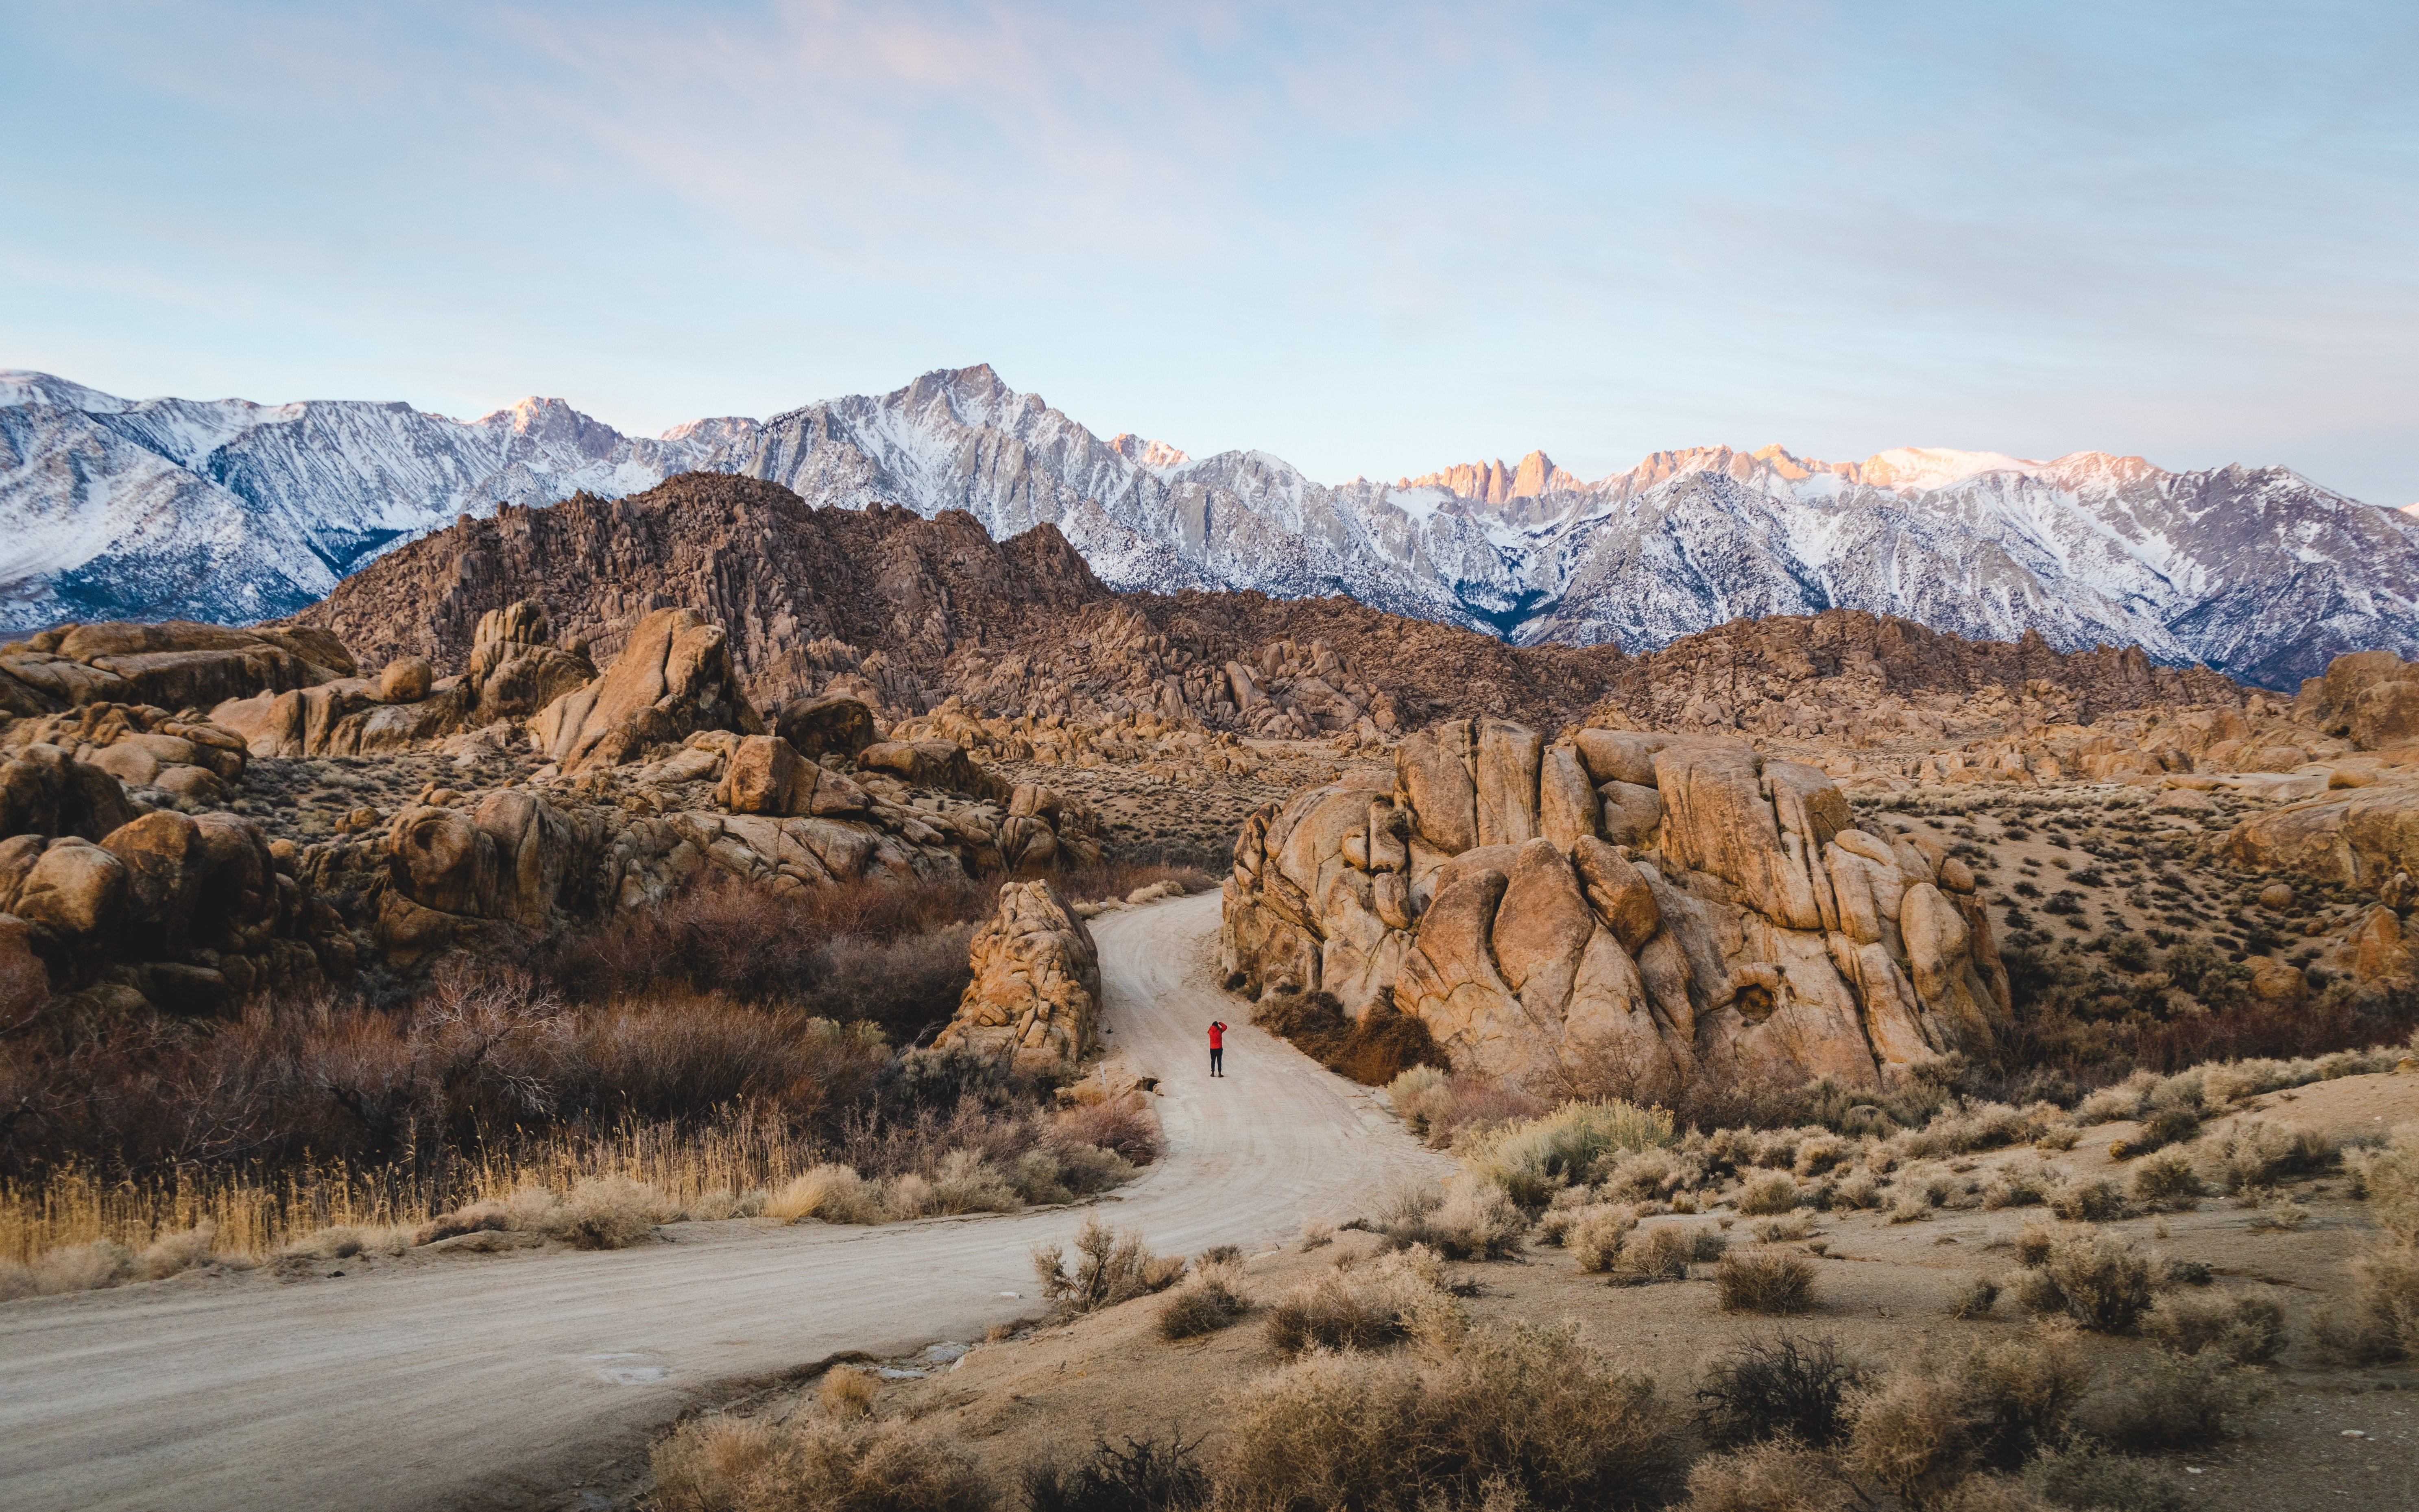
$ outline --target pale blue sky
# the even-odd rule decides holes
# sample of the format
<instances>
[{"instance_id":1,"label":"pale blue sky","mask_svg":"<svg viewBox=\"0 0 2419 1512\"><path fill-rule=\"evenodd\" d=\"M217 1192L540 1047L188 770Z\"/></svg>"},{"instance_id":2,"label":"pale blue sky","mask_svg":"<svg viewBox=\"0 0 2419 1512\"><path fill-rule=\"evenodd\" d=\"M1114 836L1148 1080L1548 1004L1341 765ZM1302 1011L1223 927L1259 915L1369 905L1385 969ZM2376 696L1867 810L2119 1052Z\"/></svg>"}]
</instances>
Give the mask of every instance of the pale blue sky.
<instances>
[{"instance_id":1,"label":"pale blue sky","mask_svg":"<svg viewBox=\"0 0 2419 1512\"><path fill-rule=\"evenodd\" d=\"M1830 459L1911 443L2049 455L2085 448L2141 454L2170 467L2280 462L2378 504L2419 499L2419 6L2172 5L858 6L0 4L0 360L134 395L394 398L465 416L547 393L630 431L899 386L924 369L985 361L1103 434L1131 428L1200 454L1257 445L1329 482L1542 448L1589 478L1664 446L1779 443Z\"/></svg>"}]
</instances>

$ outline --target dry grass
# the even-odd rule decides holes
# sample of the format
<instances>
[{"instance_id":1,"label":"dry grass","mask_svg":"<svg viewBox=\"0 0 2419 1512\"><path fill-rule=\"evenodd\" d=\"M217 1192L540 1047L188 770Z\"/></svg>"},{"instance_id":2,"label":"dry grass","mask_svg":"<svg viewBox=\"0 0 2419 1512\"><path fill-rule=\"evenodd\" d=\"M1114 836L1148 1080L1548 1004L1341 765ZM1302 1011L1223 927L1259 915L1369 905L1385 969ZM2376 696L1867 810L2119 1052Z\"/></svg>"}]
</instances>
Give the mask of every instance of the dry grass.
<instances>
[{"instance_id":1,"label":"dry grass","mask_svg":"<svg viewBox=\"0 0 2419 1512\"><path fill-rule=\"evenodd\" d=\"M1849 1401L1876 1378L1872 1367L1848 1356L1834 1339L1782 1334L1740 1345L1710 1361L1696 1395L1696 1423L1709 1443L1722 1448L1777 1440L1815 1447L1828 1446L1846 1433Z\"/></svg>"},{"instance_id":2,"label":"dry grass","mask_svg":"<svg viewBox=\"0 0 2419 1512\"><path fill-rule=\"evenodd\" d=\"M1425 1246L1415 1245L1358 1263L1339 1266L1292 1290L1271 1310L1266 1330L1271 1347L1287 1356L1314 1348L1374 1350L1424 1333L1442 1338L1462 1327L1462 1311L1447 1290L1441 1257Z\"/></svg>"},{"instance_id":3,"label":"dry grass","mask_svg":"<svg viewBox=\"0 0 2419 1512\"><path fill-rule=\"evenodd\" d=\"M1801 1255L1781 1249L1755 1248L1727 1250L1717 1262L1715 1278L1718 1302L1723 1310L1768 1315L1786 1315L1810 1311L1815 1305L1815 1265Z\"/></svg>"},{"instance_id":4,"label":"dry grass","mask_svg":"<svg viewBox=\"0 0 2419 1512\"><path fill-rule=\"evenodd\" d=\"M686 1427L655 1449L653 1501L664 1512L785 1512L803 1507L842 1509L846 1512L993 1512L994 1494L974 1461L925 1425L818 1418L776 1425L746 1420L711 1419Z\"/></svg>"},{"instance_id":5,"label":"dry grass","mask_svg":"<svg viewBox=\"0 0 2419 1512\"><path fill-rule=\"evenodd\" d=\"M1162 1338L1172 1341L1199 1337L1228 1326L1250 1310L1251 1302L1240 1264L1227 1262L1196 1265L1167 1295L1161 1306L1156 1326Z\"/></svg>"},{"instance_id":6,"label":"dry grass","mask_svg":"<svg viewBox=\"0 0 2419 1512\"><path fill-rule=\"evenodd\" d=\"M1232 1444L1220 1480L1236 1512L1338 1507L1380 1512L1491 1507L1614 1508L1660 1504L1678 1485L1683 1466L1674 1411L1659 1397L1651 1378L1612 1370L1579 1344L1574 1332L1515 1327L1468 1334L1447 1347L1423 1348L1415 1358L1317 1353L1251 1383L1231 1403Z\"/></svg>"},{"instance_id":7,"label":"dry grass","mask_svg":"<svg viewBox=\"0 0 2419 1512\"><path fill-rule=\"evenodd\" d=\"M836 1420L846 1421L871 1417L879 1389L879 1380L871 1372L844 1365L834 1367L826 1373L817 1392L817 1399L825 1413Z\"/></svg>"},{"instance_id":8,"label":"dry grass","mask_svg":"<svg viewBox=\"0 0 2419 1512\"><path fill-rule=\"evenodd\" d=\"M1071 1261L1061 1244L1036 1245L1032 1253L1034 1268L1046 1298L1068 1314L1086 1313L1167 1288L1184 1273L1181 1258L1153 1257L1137 1232L1113 1229L1090 1214L1077 1233Z\"/></svg>"},{"instance_id":9,"label":"dry grass","mask_svg":"<svg viewBox=\"0 0 2419 1512\"><path fill-rule=\"evenodd\" d=\"M2126 1240L2089 1227L2054 1237L2037 1247L2040 1257L2017 1282L2017 1301L2034 1314L2062 1314L2087 1329L2106 1333L2129 1333L2151 1305L2156 1274L2151 1261ZM2032 1252L2020 1238L2020 1255Z\"/></svg>"}]
</instances>

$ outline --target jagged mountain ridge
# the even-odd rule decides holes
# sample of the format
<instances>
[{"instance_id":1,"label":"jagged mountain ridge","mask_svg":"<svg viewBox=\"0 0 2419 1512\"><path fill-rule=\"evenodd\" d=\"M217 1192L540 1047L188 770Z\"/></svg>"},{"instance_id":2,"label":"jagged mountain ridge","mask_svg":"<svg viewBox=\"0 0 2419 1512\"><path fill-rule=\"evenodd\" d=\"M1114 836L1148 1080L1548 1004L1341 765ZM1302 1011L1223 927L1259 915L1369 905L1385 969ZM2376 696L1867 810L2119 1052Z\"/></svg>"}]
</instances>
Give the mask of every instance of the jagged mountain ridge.
<instances>
[{"instance_id":1,"label":"jagged mountain ridge","mask_svg":"<svg viewBox=\"0 0 2419 1512\"><path fill-rule=\"evenodd\" d=\"M890 394L844 396L769 418L700 423L652 440L628 439L557 401L533 401L466 425L394 406L129 403L30 374L1 379L0 521L38 525L0 576L0 614L21 626L82 611L243 618L297 607L379 551L454 517L588 491L615 497L685 468L777 480L816 503L966 510L996 538L1054 523L1110 587L1161 591L1255 588L1285 599L1340 593L1385 611L1482 630L1517 643L1614 644L1638 652L1739 617L1859 607L1971 639L2012 640L2031 630L2057 648L2134 643L2167 665L2201 661L2252 682L2287 687L2344 649L2419 650L2419 519L2354 501L2278 467L2170 472L2137 458L2082 453L2042 463L1986 453L1901 449L1851 464L1714 446L1655 454L1628 471L1585 485L1535 452L1517 466L1470 464L1391 485L1358 479L1330 488L1261 451L1200 457L1124 433L1108 440L981 366L932 372Z\"/></svg>"},{"instance_id":2,"label":"jagged mountain ridge","mask_svg":"<svg viewBox=\"0 0 2419 1512\"><path fill-rule=\"evenodd\" d=\"M2018 643L1970 641L1857 610L1725 625L1637 657L1616 646L1515 645L1467 628L1391 615L1341 596L1282 600L1253 591L1159 594L1109 588L1049 521L1001 541L956 509L928 519L901 507L816 507L779 484L696 471L616 501L590 496L461 521L385 555L292 621L334 634L368 667L416 655L448 671L464 665L482 615L525 598L543 604L557 635L585 640L599 664L609 664L637 619L657 607L694 606L727 630L734 669L750 700L765 706L825 688L837 673L863 679L893 713L924 712L953 693L994 713L1113 717L1142 708L1250 731L1253 695L1236 687L1288 661L1325 666L1331 684L1295 683L1289 692L1345 729L1339 696L1400 729L1446 716L1499 715L1549 728L1604 704L1661 725L1767 731L1900 717L1889 709L1954 710L1995 687L2006 698L2045 698L2037 719L2158 702L2240 702L2240 689L2210 671L2155 667L2137 648L2061 654L2034 635Z\"/></svg>"}]
</instances>

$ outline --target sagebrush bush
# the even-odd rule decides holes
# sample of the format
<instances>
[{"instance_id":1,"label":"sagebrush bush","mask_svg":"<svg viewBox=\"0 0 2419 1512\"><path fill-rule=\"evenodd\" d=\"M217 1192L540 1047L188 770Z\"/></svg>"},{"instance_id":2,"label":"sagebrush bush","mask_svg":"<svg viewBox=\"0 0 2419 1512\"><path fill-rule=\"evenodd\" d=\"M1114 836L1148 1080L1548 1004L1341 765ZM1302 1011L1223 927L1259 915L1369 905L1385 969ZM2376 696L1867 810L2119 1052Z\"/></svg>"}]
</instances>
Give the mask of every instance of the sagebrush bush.
<instances>
[{"instance_id":1,"label":"sagebrush bush","mask_svg":"<svg viewBox=\"0 0 2419 1512\"><path fill-rule=\"evenodd\" d=\"M2171 1293L2159 1299L2143 1319L2142 1332L2149 1338L2180 1354L2191 1355L2209 1350L2236 1365L2266 1364L2274 1358L2288 1341L2283 1309L2268 1292L2245 1292L2228 1294Z\"/></svg>"},{"instance_id":2,"label":"sagebrush bush","mask_svg":"<svg viewBox=\"0 0 2419 1512\"><path fill-rule=\"evenodd\" d=\"M2419 1353L2419 1247L2391 1243L2375 1245L2354 1260L2354 1304L2349 1319L2331 1310L2320 1318L2313 1332L2327 1354L2357 1363L2383 1363Z\"/></svg>"},{"instance_id":3,"label":"sagebrush bush","mask_svg":"<svg viewBox=\"0 0 2419 1512\"><path fill-rule=\"evenodd\" d=\"M1592 1273L1610 1273L1619 1261L1623 1242L1639 1225L1636 1208L1626 1205L1599 1205L1572 1211L1565 1240L1580 1271Z\"/></svg>"},{"instance_id":4,"label":"sagebrush bush","mask_svg":"<svg viewBox=\"0 0 2419 1512\"><path fill-rule=\"evenodd\" d=\"M1778 1438L1814 1447L1826 1447L1844 1436L1848 1425L1847 1405L1854 1395L1871 1385L1876 1374L1871 1366L1847 1354L1833 1338L1783 1334L1763 1340L1750 1340L1713 1358L1695 1394L1695 1421L1709 1443L1727 1448Z\"/></svg>"},{"instance_id":5,"label":"sagebrush bush","mask_svg":"<svg viewBox=\"0 0 2419 1512\"><path fill-rule=\"evenodd\" d=\"M2304 1174L2322 1168L2334 1157L2334 1142L2313 1131L2283 1128L2259 1119L2241 1119L2217 1141L2216 1149L2225 1192L2233 1195L2264 1187L2282 1178Z\"/></svg>"},{"instance_id":6,"label":"sagebrush bush","mask_svg":"<svg viewBox=\"0 0 2419 1512\"><path fill-rule=\"evenodd\" d=\"M1186 1443L1179 1433L1167 1440L1125 1438L1122 1449L1100 1438L1090 1453L1070 1463L1047 1461L1029 1467L1022 1479L1025 1512L1183 1512L1210 1505L1216 1489L1198 1457L1200 1439Z\"/></svg>"},{"instance_id":7,"label":"sagebrush bush","mask_svg":"<svg viewBox=\"0 0 2419 1512\"><path fill-rule=\"evenodd\" d=\"M1677 1488L1684 1461L1674 1413L1647 1376L1609 1369L1568 1331L1515 1326L1476 1332L1415 1357L1316 1354L1246 1385L1232 1403L1230 1446L1220 1480L1238 1512L1338 1507L1382 1512L1514 1506L1547 1509L1658 1505Z\"/></svg>"},{"instance_id":8,"label":"sagebrush bush","mask_svg":"<svg viewBox=\"0 0 2419 1512\"><path fill-rule=\"evenodd\" d=\"M619 1176L593 1177L579 1181L561 1202L548 1209L535 1226L548 1237L585 1250L622 1249L653 1238L655 1225L672 1220L675 1211L662 1194L650 1185Z\"/></svg>"},{"instance_id":9,"label":"sagebrush bush","mask_svg":"<svg viewBox=\"0 0 2419 1512\"><path fill-rule=\"evenodd\" d=\"M1860 1504L1852 1488L1843 1481L1829 1458L1783 1438L1703 1458L1690 1468L1687 1482L1688 1498L1680 1504L1681 1512L1846 1512Z\"/></svg>"},{"instance_id":10,"label":"sagebrush bush","mask_svg":"<svg viewBox=\"0 0 2419 1512\"><path fill-rule=\"evenodd\" d=\"M2045 1196L2045 1203L2057 1216L2072 1221L2100 1221L2119 1216L2124 1211L2124 1199L2113 1184L2104 1179L2075 1178L2051 1189Z\"/></svg>"},{"instance_id":11,"label":"sagebrush bush","mask_svg":"<svg viewBox=\"0 0 2419 1512\"><path fill-rule=\"evenodd\" d=\"M1416 1245L1348 1266L1338 1266L1295 1288L1271 1309L1267 1326L1271 1345L1281 1353L1291 1354L1312 1348L1373 1350L1402 1341L1424 1330L1448 1334L1460 1326L1461 1309L1446 1289L1440 1257L1424 1246Z\"/></svg>"},{"instance_id":12,"label":"sagebrush bush","mask_svg":"<svg viewBox=\"0 0 2419 1512\"><path fill-rule=\"evenodd\" d=\"M2085 1328L2106 1333L2129 1333L2152 1304L2155 1274L2152 1263L2128 1241L2095 1228L2087 1228L2051 1239L2040 1261L2018 1280L2017 1299L2029 1312L2067 1316Z\"/></svg>"},{"instance_id":13,"label":"sagebrush bush","mask_svg":"<svg viewBox=\"0 0 2419 1512\"><path fill-rule=\"evenodd\" d=\"M1776 1171L1749 1180L1735 1196L1733 1205L1740 1214L1751 1216L1787 1213L1800 1206L1805 1199L1795 1180L1787 1173Z\"/></svg>"},{"instance_id":14,"label":"sagebrush bush","mask_svg":"<svg viewBox=\"0 0 2419 1512\"><path fill-rule=\"evenodd\" d=\"M826 1414L840 1420L851 1420L872 1416L880 1381L871 1372L840 1365L826 1372L817 1393L818 1401Z\"/></svg>"},{"instance_id":15,"label":"sagebrush bush","mask_svg":"<svg viewBox=\"0 0 2419 1512\"><path fill-rule=\"evenodd\" d=\"M1597 1164L1610 1154L1665 1146L1672 1142L1672 1118L1669 1110L1612 1103L1572 1103L1543 1117L1496 1129L1471 1143L1462 1152L1466 1169L1477 1179L1500 1188L1520 1208L1544 1209L1556 1190L1571 1181L1588 1180Z\"/></svg>"},{"instance_id":16,"label":"sagebrush bush","mask_svg":"<svg viewBox=\"0 0 2419 1512\"><path fill-rule=\"evenodd\" d=\"M799 1175L771 1196L764 1209L766 1215L793 1224L810 1217L836 1224L878 1224L886 1218L879 1201L878 1188L850 1166L825 1163Z\"/></svg>"},{"instance_id":17,"label":"sagebrush bush","mask_svg":"<svg viewBox=\"0 0 2419 1512\"><path fill-rule=\"evenodd\" d=\"M1163 1338L1172 1341L1201 1336L1225 1327L1248 1311L1251 1304L1240 1264L1228 1262L1197 1266L1168 1292L1159 1310L1157 1328Z\"/></svg>"},{"instance_id":18,"label":"sagebrush bush","mask_svg":"<svg viewBox=\"0 0 2419 1512\"><path fill-rule=\"evenodd\" d=\"M1087 1146L1108 1150L1135 1166L1154 1164L1163 1152L1163 1136L1156 1118L1134 1097L1121 1097L1075 1105L1059 1112L1052 1123L1054 1144Z\"/></svg>"},{"instance_id":19,"label":"sagebrush bush","mask_svg":"<svg viewBox=\"0 0 2419 1512\"><path fill-rule=\"evenodd\" d=\"M1770 1315L1786 1315L1810 1310L1814 1304L1816 1273L1814 1265L1801 1255L1778 1248L1728 1249L1716 1265L1717 1296L1722 1310Z\"/></svg>"},{"instance_id":20,"label":"sagebrush bush","mask_svg":"<svg viewBox=\"0 0 2419 1512\"><path fill-rule=\"evenodd\" d=\"M2130 1180L2130 1193L2134 1201L2149 1205L2187 1206L2208 1189L2189 1156L2180 1150L2168 1149L2148 1156L2134 1168Z\"/></svg>"},{"instance_id":21,"label":"sagebrush bush","mask_svg":"<svg viewBox=\"0 0 2419 1512\"><path fill-rule=\"evenodd\" d=\"M1530 1222L1501 1187L1465 1173L1455 1178L1442 1196L1422 1188L1407 1189L1397 1194L1377 1227L1396 1246L1422 1245L1454 1260L1492 1260L1507 1258L1518 1253Z\"/></svg>"},{"instance_id":22,"label":"sagebrush bush","mask_svg":"<svg viewBox=\"0 0 2419 1512\"><path fill-rule=\"evenodd\" d=\"M1613 1273L1616 1279L1641 1282L1687 1279L1688 1265L1698 1257L1701 1230L1687 1230L1665 1224L1634 1233L1625 1241Z\"/></svg>"},{"instance_id":23,"label":"sagebrush bush","mask_svg":"<svg viewBox=\"0 0 2419 1512\"><path fill-rule=\"evenodd\" d=\"M2228 1437L2232 1421L2271 1393L2259 1377L2232 1365L2214 1350L2189 1356L2158 1348L2148 1364L2130 1370L2119 1387L2093 1400L2085 1415L2085 1426L2100 1439L2120 1449L2150 1451L2201 1447Z\"/></svg>"},{"instance_id":24,"label":"sagebrush bush","mask_svg":"<svg viewBox=\"0 0 2419 1512\"><path fill-rule=\"evenodd\" d=\"M686 1426L656 1446L653 1454L653 1500L665 1512L786 1512L804 1507L824 1507L855 1512L992 1512L993 1490L972 1460L924 1425L802 1417L778 1426L750 1420L711 1419Z\"/></svg>"},{"instance_id":25,"label":"sagebrush bush","mask_svg":"<svg viewBox=\"0 0 2419 1512\"><path fill-rule=\"evenodd\" d=\"M1181 1274L1181 1260L1153 1257L1137 1232L1112 1229L1095 1215L1087 1215L1074 1239L1075 1255L1070 1259L1063 1245L1055 1242L1033 1247L1033 1263L1045 1298L1070 1313L1087 1313L1167 1288Z\"/></svg>"},{"instance_id":26,"label":"sagebrush bush","mask_svg":"<svg viewBox=\"0 0 2419 1512\"><path fill-rule=\"evenodd\" d=\"M1913 1506L1941 1506L1976 1467L2013 1469L2042 1447L2061 1440L2089 1388L2091 1375L2072 1337L2054 1329L2026 1336L1980 1343L1957 1358L1926 1355L1848 1401L1852 1426L1843 1458L1856 1472L1886 1487Z\"/></svg>"},{"instance_id":27,"label":"sagebrush bush","mask_svg":"<svg viewBox=\"0 0 2419 1512\"><path fill-rule=\"evenodd\" d=\"M1950 1318L1965 1321L1991 1316L2003 1288L1997 1277L1987 1274L1977 1274L1961 1283L1952 1284L1949 1300L1944 1309Z\"/></svg>"},{"instance_id":28,"label":"sagebrush bush","mask_svg":"<svg viewBox=\"0 0 2419 1512\"><path fill-rule=\"evenodd\" d=\"M2026 1469L2024 1486L2054 1506L2103 1512L2184 1512L2192 1501L2164 1467L2149 1464L2089 1443L2046 1451Z\"/></svg>"}]
</instances>

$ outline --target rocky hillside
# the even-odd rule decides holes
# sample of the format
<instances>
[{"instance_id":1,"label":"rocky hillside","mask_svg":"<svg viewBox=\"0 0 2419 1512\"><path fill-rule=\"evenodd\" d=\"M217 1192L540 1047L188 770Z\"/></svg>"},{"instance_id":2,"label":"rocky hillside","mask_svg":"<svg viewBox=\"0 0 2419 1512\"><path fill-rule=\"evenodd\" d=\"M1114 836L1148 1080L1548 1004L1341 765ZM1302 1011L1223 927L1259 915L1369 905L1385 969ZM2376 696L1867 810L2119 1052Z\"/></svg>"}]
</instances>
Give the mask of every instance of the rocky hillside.
<instances>
[{"instance_id":1,"label":"rocky hillside","mask_svg":"<svg viewBox=\"0 0 2419 1512\"><path fill-rule=\"evenodd\" d=\"M385 556L293 622L331 633L374 667L417 656L444 670L463 666L483 615L525 599L545 605L558 638L609 664L635 620L655 608L691 606L729 630L738 679L760 707L807 694L847 691L899 717L932 711L952 695L994 714L1100 720L1146 711L1218 729L1289 738L1356 730L1372 738L1447 717L1499 716L1548 728L1598 710L1652 725L1874 739L2077 717L2150 702L2239 702L2239 689L2216 673L2157 667L2138 649L2060 654L2036 635L2015 643L1969 641L1891 618L1843 610L1723 626L1639 657L1613 647L1518 647L1470 630L1385 613L1341 596L1288 601L1256 593L1119 594L1102 583L1056 528L1046 524L997 542L963 512L928 519L900 508L814 508L787 488L751 479L694 472L619 501L582 495L546 510L507 506L492 518L464 520Z\"/></svg>"},{"instance_id":2,"label":"rocky hillside","mask_svg":"<svg viewBox=\"0 0 2419 1512\"><path fill-rule=\"evenodd\" d=\"M901 505L927 518L963 509L997 539L1051 524L1108 586L1128 591L1256 590L1286 600L1341 594L1387 612L1475 629L1519 644L1610 644L1640 653L1738 618L1862 609L1969 638L2013 640L2033 630L2057 649L2136 644L2160 664L2203 663L2260 685L2284 688L2347 650L2419 651L2419 521L2341 496L2280 467L2178 471L2093 452L2037 462L1984 452L1902 449L1849 463L1716 446L1657 453L1625 472L1586 483L1535 452L1518 464L1466 463L1413 479L1324 486L1259 450L1194 458L1168 442L1099 434L978 365L927 374L895 392L816 403L763 421L702 421L652 440L625 437L556 401L532 401L466 425L393 405L128 402L38 374L0 375L0 522L25 544L0 573L0 626L119 614L239 619L297 608L391 544L505 502L544 504L582 488L606 498L642 490L681 468L769 479L826 506Z\"/></svg>"}]
</instances>

